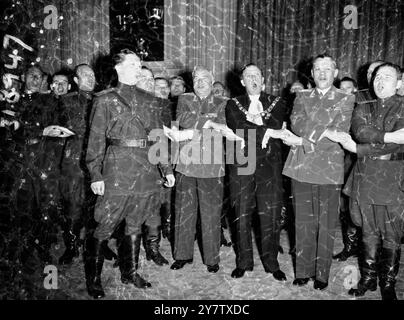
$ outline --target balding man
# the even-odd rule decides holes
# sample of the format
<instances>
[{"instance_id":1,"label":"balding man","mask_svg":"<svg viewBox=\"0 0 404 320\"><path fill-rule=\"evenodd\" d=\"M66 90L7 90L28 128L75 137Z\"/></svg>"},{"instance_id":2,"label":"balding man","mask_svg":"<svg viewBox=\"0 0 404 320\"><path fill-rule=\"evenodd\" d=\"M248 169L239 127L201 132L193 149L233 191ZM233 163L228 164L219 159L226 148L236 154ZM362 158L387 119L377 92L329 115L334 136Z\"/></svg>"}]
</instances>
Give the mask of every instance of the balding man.
<instances>
[{"instance_id":1,"label":"balding man","mask_svg":"<svg viewBox=\"0 0 404 320\"><path fill-rule=\"evenodd\" d=\"M207 268L208 272L215 273L219 270L220 230L220 220L223 197L223 186L224 164L222 138L220 134L210 130L225 126L225 112L226 98L214 96L212 92L213 76L205 67L196 67L193 72L193 84L194 92L180 95L178 102L178 113L177 120L181 129L195 129L202 130L202 134L190 131L192 140L180 148L179 162L176 167L177 175L177 181L175 203L175 221L174 262L170 268L175 270L183 268L186 263L192 263L197 220L199 211L202 231L203 261ZM219 154L220 159L218 163L214 161Z\"/></svg>"}]
</instances>

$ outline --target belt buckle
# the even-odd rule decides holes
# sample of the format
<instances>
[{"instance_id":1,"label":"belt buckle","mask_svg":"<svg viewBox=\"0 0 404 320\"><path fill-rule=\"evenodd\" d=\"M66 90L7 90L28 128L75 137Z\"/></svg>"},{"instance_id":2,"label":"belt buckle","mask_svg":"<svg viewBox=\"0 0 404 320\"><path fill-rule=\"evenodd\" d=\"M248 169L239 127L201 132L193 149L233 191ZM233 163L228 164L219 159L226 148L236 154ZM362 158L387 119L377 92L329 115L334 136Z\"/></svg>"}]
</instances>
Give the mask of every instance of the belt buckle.
<instances>
[{"instance_id":1,"label":"belt buckle","mask_svg":"<svg viewBox=\"0 0 404 320\"><path fill-rule=\"evenodd\" d=\"M142 148L146 148L147 146L147 140L145 139L140 139L140 146L138 147Z\"/></svg>"}]
</instances>

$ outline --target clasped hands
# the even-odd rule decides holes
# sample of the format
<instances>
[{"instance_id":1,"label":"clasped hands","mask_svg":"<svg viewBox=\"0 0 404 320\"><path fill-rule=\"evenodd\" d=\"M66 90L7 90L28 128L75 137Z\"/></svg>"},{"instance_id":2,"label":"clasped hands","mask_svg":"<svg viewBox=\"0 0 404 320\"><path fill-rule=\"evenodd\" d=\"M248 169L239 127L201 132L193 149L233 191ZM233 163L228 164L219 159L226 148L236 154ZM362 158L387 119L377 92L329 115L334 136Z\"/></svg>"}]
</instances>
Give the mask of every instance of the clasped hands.
<instances>
[{"instance_id":1,"label":"clasped hands","mask_svg":"<svg viewBox=\"0 0 404 320\"><path fill-rule=\"evenodd\" d=\"M208 120L203 127L203 129L211 129L215 130L219 132L227 139L233 141L240 141L242 150L245 146L245 142L244 139L238 136L228 127L224 124L218 123ZM177 142L183 141L190 140L194 139L195 130L191 129L186 129L180 130L174 126L171 128L164 126L164 134L171 140Z\"/></svg>"},{"instance_id":2,"label":"clasped hands","mask_svg":"<svg viewBox=\"0 0 404 320\"><path fill-rule=\"evenodd\" d=\"M262 149L266 148L269 140L271 138L277 139L281 139L283 143L289 146L294 146L303 144L302 143L302 138L294 134L286 128L286 123L284 123L282 127L283 128L278 130L272 129L267 129L262 141Z\"/></svg>"},{"instance_id":3,"label":"clasped hands","mask_svg":"<svg viewBox=\"0 0 404 320\"><path fill-rule=\"evenodd\" d=\"M289 146L293 146L302 145L304 139L294 134L283 126L281 130L267 129L262 142L262 148L264 148L268 145L269 138L280 139L284 142L283 143ZM343 148L351 152L356 153L356 144L348 133L344 132L340 132L333 130L328 129L320 136L319 141L324 138L327 138L334 142L340 143ZM403 131L399 133L404 137L404 128Z\"/></svg>"}]
</instances>

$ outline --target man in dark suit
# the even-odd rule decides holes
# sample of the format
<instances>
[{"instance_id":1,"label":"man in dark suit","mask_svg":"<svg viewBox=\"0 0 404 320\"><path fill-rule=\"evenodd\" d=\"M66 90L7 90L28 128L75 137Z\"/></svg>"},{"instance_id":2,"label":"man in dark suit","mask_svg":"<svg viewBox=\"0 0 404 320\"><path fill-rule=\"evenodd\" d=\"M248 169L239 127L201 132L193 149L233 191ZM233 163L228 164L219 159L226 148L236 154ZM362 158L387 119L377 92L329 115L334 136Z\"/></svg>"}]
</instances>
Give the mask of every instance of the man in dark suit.
<instances>
[{"instance_id":1,"label":"man in dark suit","mask_svg":"<svg viewBox=\"0 0 404 320\"><path fill-rule=\"evenodd\" d=\"M228 127L238 134L243 134L246 144L244 155L248 157L249 161L248 165L242 164L236 152L235 163L229 166L231 202L235 209L236 237L236 267L230 275L234 278L241 278L248 271L252 271L254 267L251 227L253 213L257 208L260 225L260 236L261 258L265 271L272 274L276 280L282 281L286 280L285 274L280 270L277 258L279 244L282 203L282 164L281 145L279 140L270 138L266 147L262 148L262 142L267 129L281 129L284 119L285 107L281 99L262 92L264 81L260 68L253 64L249 64L242 71L241 82L246 89L247 94L230 100L226 107L226 119Z\"/></svg>"},{"instance_id":2,"label":"man in dark suit","mask_svg":"<svg viewBox=\"0 0 404 320\"><path fill-rule=\"evenodd\" d=\"M344 151L338 144L329 139L328 135L336 130L348 132L355 99L354 95L349 95L333 86L333 82L338 73L335 60L326 55L319 55L314 59L312 73L316 85L315 89L304 90L298 93L294 105L291 117L291 129L296 135L292 134L283 138L285 143L292 146L282 174L292 178L292 188L296 221L296 278L292 284L301 286L307 284L310 278L314 278L314 289L324 290L327 286L332 259L333 245L339 210L339 202L341 187L344 181Z\"/></svg>"}]
</instances>

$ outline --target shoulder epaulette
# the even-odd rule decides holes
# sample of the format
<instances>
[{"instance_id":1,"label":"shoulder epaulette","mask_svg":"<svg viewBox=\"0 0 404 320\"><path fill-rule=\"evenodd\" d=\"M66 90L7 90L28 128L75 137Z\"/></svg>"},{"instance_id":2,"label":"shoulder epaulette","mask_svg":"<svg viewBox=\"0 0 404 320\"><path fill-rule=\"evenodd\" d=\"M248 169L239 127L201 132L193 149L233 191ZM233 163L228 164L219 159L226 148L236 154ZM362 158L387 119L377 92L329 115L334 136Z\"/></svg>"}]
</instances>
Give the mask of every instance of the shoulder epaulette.
<instances>
[{"instance_id":1,"label":"shoulder epaulette","mask_svg":"<svg viewBox=\"0 0 404 320\"><path fill-rule=\"evenodd\" d=\"M102 96L102 95L116 91L116 88L110 88L106 89L102 91L98 92L93 95L97 96Z\"/></svg>"}]
</instances>

